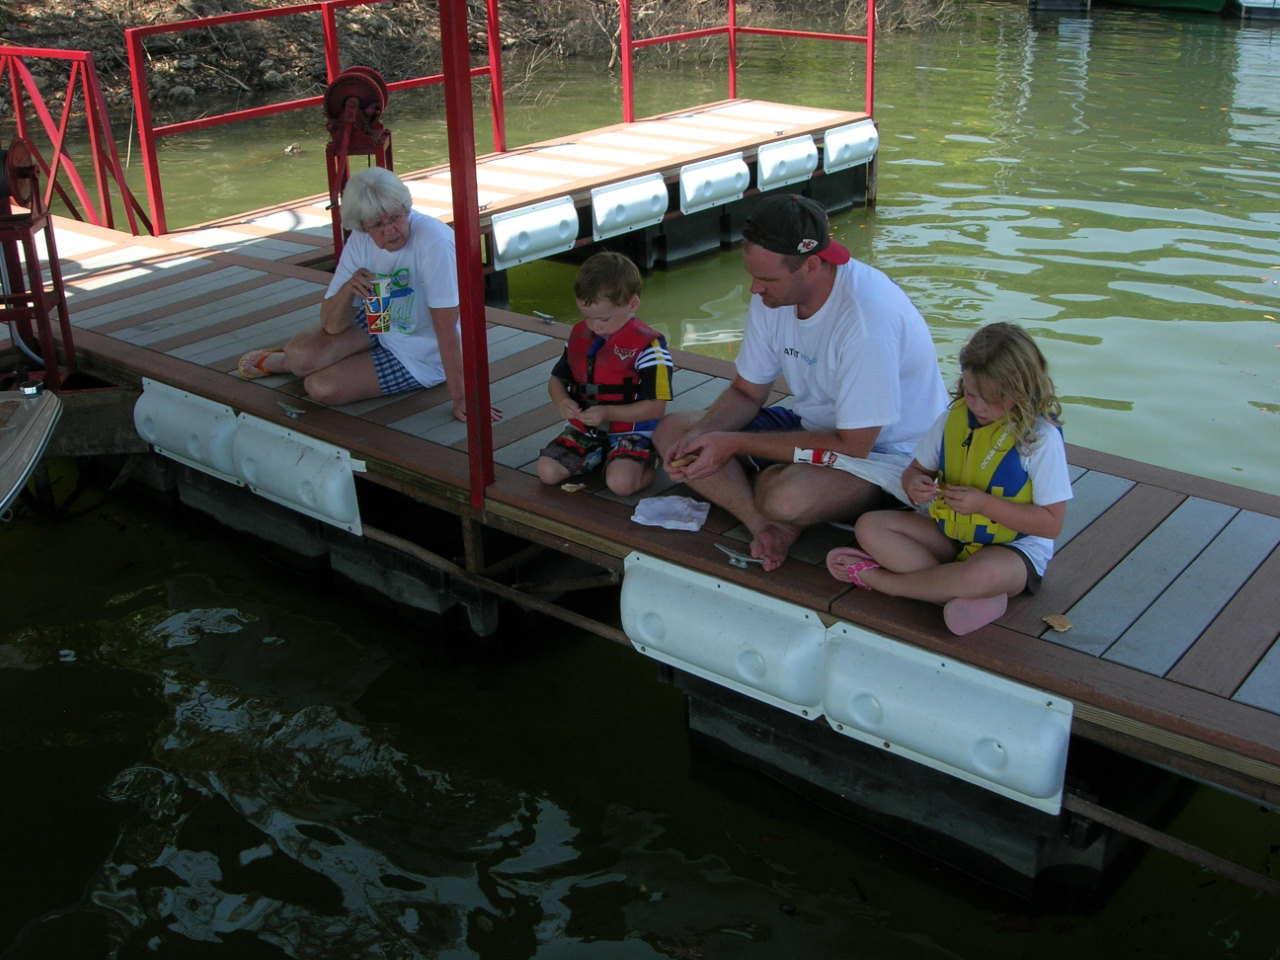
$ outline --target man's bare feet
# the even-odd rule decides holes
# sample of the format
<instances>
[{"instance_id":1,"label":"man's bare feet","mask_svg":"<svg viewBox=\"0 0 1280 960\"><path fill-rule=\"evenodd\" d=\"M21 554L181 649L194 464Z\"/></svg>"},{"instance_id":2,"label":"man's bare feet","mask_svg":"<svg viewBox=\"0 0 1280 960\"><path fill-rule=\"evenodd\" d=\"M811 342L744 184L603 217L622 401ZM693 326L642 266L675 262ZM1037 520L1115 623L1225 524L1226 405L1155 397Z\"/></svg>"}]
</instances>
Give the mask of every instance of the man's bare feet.
<instances>
[{"instance_id":1,"label":"man's bare feet","mask_svg":"<svg viewBox=\"0 0 1280 960\"><path fill-rule=\"evenodd\" d=\"M750 546L751 555L763 560L764 571L776 570L785 561L789 548L799 536L799 529L785 523L769 521L753 532L754 536Z\"/></svg>"}]
</instances>

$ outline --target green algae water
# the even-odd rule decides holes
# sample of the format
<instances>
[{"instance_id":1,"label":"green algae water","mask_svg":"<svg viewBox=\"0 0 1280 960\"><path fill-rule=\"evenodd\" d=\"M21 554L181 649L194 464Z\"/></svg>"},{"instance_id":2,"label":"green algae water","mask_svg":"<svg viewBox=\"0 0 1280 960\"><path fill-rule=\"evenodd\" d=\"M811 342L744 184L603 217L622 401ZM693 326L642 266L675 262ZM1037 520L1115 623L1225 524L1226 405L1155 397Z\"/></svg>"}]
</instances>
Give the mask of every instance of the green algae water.
<instances>
[{"instance_id":1,"label":"green algae water","mask_svg":"<svg viewBox=\"0 0 1280 960\"><path fill-rule=\"evenodd\" d=\"M688 749L681 698L640 655L553 622L507 612L498 637L478 643L453 616L411 625L331 587L325 577L277 565L255 544L193 520L180 524L127 494L89 491L53 522L24 512L0 529L4 576L0 656L0 810L4 825L0 894L0 957L9 958L630 958L851 960L959 958L1280 958L1280 909L1274 901L1159 852L1145 852L1098 901L1068 909L1055 901L1014 901ZM1051 358L1073 442L1276 493L1280 390L1280 27L1174 13L1098 8L1089 16L1031 19L1019 4L974 5L951 31L882 38L875 107L881 135L878 206L834 218L839 239L902 282L927 315L949 376L959 344L978 324L1001 318L1028 325ZM281 118L225 138L215 131L166 145L162 159L171 222L195 223L325 190L322 122ZM748 296L737 250L647 277L642 314L684 348L733 357ZM514 93L508 120L513 144L620 121L616 84L591 63L548 63ZM744 52L740 94L832 106L861 103L860 60L848 50L753 41ZM1214 791L1198 791L1170 831L1262 873L1280 874L1278 815ZM443 160L442 110L403 96L388 106L400 170ZM639 115L724 97L723 71L690 63L639 80ZM519 267L512 281L513 308L573 319L569 265Z\"/></svg>"},{"instance_id":2,"label":"green algae water","mask_svg":"<svg viewBox=\"0 0 1280 960\"><path fill-rule=\"evenodd\" d=\"M837 238L902 284L929 320L946 376L954 377L957 349L978 325L997 320L1018 322L1031 330L1046 353L1065 405L1066 437L1073 443L1280 495L1280 226L1280 27L1167 11L1099 7L1088 17L1032 17L1017 4L972 4L949 31L882 36L878 45L875 113L880 133L878 204L832 218ZM325 191L321 118L297 115L232 135L213 131L167 144L161 163L171 223L191 223ZM750 293L737 249L647 277L640 314L677 346L730 359L735 356ZM515 83L506 119L511 146L622 121L619 79L591 61L544 61L528 72L514 56L506 66ZM746 38L737 89L741 96L847 109L863 104L861 49L854 45ZM723 62L656 65L643 50L637 66L637 117L726 97ZM395 136L397 169L413 171L448 159L442 108L428 95L394 95L383 119ZM539 263L510 270L512 309L575 321L571 264Z\"/></svg>"}]
</instances>

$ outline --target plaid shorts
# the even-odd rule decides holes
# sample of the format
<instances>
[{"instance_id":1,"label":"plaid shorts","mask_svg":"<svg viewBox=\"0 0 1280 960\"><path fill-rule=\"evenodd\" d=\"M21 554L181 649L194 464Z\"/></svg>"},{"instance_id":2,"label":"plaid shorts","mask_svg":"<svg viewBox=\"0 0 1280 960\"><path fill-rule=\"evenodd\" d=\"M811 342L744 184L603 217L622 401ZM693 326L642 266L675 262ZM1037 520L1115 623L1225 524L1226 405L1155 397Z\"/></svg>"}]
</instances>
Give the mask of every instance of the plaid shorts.
<instances>
[{"instance_id":1,"label":"plaid shorts","mask_svg":"<svg viewBox=\"0 0 1280 960\"><path fill-rule=\"evenodd\" d=\"M381 394L389 395L415 389L420 389L424 386L410 373L396 356L381 341L379 335L368 333L372 345L370 356L373 363ZM367 329L363 311L358 311L356 325L363 329Z\"/></svg>"}]
</instances>

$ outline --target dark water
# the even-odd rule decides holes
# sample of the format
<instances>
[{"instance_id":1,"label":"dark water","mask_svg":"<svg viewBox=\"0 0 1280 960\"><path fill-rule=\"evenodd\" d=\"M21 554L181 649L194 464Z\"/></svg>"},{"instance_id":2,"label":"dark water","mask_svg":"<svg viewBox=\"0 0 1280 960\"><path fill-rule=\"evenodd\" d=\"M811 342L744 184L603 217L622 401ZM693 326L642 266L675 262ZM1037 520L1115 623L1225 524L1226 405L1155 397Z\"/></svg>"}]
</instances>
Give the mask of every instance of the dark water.
<instances>
[{"instance_id":1,"label":"dark water","mask_svg":"<svg viewBox=\"0 0 1280 960\"><path fill-rule=\"evenodd\" d=\"M1001 896L764 783L688 751L681 699L640 655L545 620L509 613L499 636L481 644L448 617L410 625L331 589L324 575L282 567L252 544L192 520L183 524L126 495L87 493L59 523L26 516L0 530L6 564L5 625L0 632L0 819L6 824L0 935L6 958L189 957L751 958L1273 957L1280 944L1277 903L1163 854L1149 853L1100 901L1073 910ZM1204 790L1173 824L1179 834L1262 870L1277 868L1275 815Z\"/></svg>"},{"instance_id":2,"label":"dark water","mask_svg":"<svg viewBox=\"0 0 1280 960\"><path fill-rule=\"evenodd\" d=\"M1 529L4 622L0 630L0 822L4 822L0 957L970 958L1280 958L1280 905L1162 853L1146 853L1099 902L1075 908L1010 900L688 749L681 699L640 655L545 620L508 613L498 637L480 644L452 617L411 624L272 558L257 545L118 493L88 492L55 521L24 512ZM877 81L882 142L878 209L836 218L840 239L902 280L929 318L944 365L975 324L1012 318L1032 326L1055 367L1073 441L1278 492L1274 466L1280 437L1276 280L1280 279L1280 29L1219 19L1099 8L1089 17L1030 21L1021 5L973 5L953 31L885 38ZM226 144L202 135L165 149L166 185L174 222L192 222L324 190L322 148L285 155L284 144L323 135L317 124L282 120ZM644 315L685 347L732 357L746 300L739 256L735 251L646 279ZM523 142L619 120L615 93L594 64L548 64L512 94L511 139ZM1280 873L1277 815L1206 789L1170 825L1175 833L1262 872ZM742 94L842 106L861 102L856 61L834 52L801 62L785 44L748 52ZM725 96L719 70L693 63L640 86L639 114ZM438 110L393 103L398 166L411 170L440 160L444 150ZM516 307L571 316L567 266L520 268ZM608 618L610 598L584 598Z\"/></svg>"}]
</instances>

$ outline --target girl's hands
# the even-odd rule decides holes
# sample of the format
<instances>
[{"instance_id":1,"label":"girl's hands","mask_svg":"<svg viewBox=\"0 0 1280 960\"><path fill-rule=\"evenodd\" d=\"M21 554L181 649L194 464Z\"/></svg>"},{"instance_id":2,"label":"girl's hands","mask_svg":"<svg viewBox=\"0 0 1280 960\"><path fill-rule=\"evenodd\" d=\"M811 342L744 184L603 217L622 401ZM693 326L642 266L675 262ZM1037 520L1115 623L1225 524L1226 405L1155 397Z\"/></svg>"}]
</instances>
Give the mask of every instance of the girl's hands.
<instances>
[{"instance_id":1,"label":"girl's hands","mask_svg":"<svg viewBox=\"0 0 1280 960\"><path fill-rule=\"evenodd\" d=\"M986 515L984 505L991 495L976 488L944 484L939 486L939 491L947 505L958 514L967 515L977 514Z\"/></svg>"},{"instance_id":2,"label":"girl's hands","mask_svg":"<svg viewBox=\"0 0 1280 960\"><path fill-rule=\"evenodd\" d=\"M909 479L904 488L905 492L912 503L918 506L930 502L938 493L938 482L930 475L918 473Z\"/></svg>"}]
</instances>

